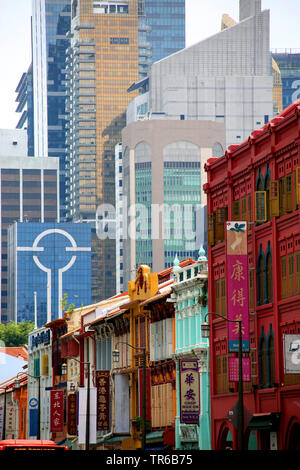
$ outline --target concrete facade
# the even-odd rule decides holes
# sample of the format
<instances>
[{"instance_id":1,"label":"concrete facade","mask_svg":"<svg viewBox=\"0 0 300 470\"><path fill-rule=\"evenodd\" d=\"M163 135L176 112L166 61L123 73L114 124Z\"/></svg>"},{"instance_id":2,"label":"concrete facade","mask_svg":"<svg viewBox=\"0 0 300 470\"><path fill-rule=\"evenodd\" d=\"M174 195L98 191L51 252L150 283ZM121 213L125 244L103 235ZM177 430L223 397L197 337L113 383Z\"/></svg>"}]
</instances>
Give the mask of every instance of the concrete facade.
<instances>
[{"instance_id":1,"label":"concrete facade","mask_svg":"<svg viewBox=\"0 0 300 470\"><path fill-rule=\"evenodd\" d=\"M269 39L269 10L261 11L261 0L244 1L240 0L240 22L227 28L212 36L194 45L157 62L152 65L149 82L149 105L150 115L160 115L167 119L209 120L224 123L226 128L226 146L243 142L254 129L259 128L273 117L272 75Z\"/></svg>"},{"instance_id":2,"label":"concrete facade","mask_svg":"<svg viewBox=\"0 0 300 470\"><path fill-rule=\"evenodd\" d=\"M216 143L223 149L225 144L225 133L223 123L183 120L178 121L153 119L133 122L122 131L123 165L123 217L124 271L124 285L135 276L136 266L139 260L137 256L137 245L136 214L128 211L140 203L147 205L148 215L154 206L160 207L164 204L194 204L202 207L206 205L205 195L200 189L205 182L206 175L204 169L205 162L213 155L213 148ZM168 267L164 252L171 251L166 249L166 238L171 239L171 234L162 233L162 224L160 224L158 235L153 230L154 225L152 216L151 228L142 234L149 240L148 257L146 251L144 262L151 265L154 272L158 272ZM166 186L168 182L167 170L176 166L182 179L181 183L174 179L173 190L177 191L182 189L183 193L179 195L174 192L172 200L168 200L166 194ZM180 258L194 255L200 245L201 241L197 239L188 244L181 245L190 253L179 254L179 250L170 254L174 259L176 252ZM191 171L191 164L196 164L194 174L198 173L199 179L196 190L190 185L187 171ZM141 186L140 193L142 197L138 198L138 168L143 168L144 182ZM196 229L197 234L201 232L200 219L198 219ZM142 230L146 230L143 225Z\"/></svg>"}]
</instances>

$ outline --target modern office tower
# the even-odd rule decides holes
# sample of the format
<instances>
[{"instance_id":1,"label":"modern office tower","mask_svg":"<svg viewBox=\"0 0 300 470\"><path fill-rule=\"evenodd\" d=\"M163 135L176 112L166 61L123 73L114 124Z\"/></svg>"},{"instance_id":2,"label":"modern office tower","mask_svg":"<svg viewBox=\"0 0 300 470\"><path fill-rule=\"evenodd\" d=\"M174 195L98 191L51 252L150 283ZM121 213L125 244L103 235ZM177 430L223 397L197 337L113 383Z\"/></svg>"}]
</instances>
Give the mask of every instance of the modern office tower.
<instances>
[{"instance_id":1,"label":"modern office tower","mask_svg":"<svg viewBox=\"0 0 300 470\"><path fill-rule=\"evenodd\" d=\"M95 225L97 208L104 204L115 205L115 145L121 141L121 130L126 126L126 107L133 97L126 92L130 85L139 78L138 29L138 0L119 0L107 2L88 0L76 0L72 2L71 45L67 61L67 73L69 80L69 97L67 105L69 111L70 127L68 135L69 157L69 201L68 210L70 218L73 222L81 220L91 222L94 230L92 241L92 300L97 301L107 298L115 293L115 261L115 240L101 240L96 236Z\"/></svg>"},{"instance_id":2,"label":"modern office tower","mask_svg":"<svg viewBox=\"0 0 300 470\"><path fill-rule=\"evenodd\" d=\"M272 51L273 60L275 60L279 68L281 74L282 88L282 100L283 110L295 101L300 97L300 51L291 49L285 49L283 50L276 50Z\"/></svg>"},{"instance_id":3,"label":"modern office tower","mask_svg":"<svg viewBox=\"0 0 300 470\"><path fill-rule=\"evenodd\" d=\"M17 221L24 222L54 222L59 221L59 162L57 158L49 158L40 157L32 158L16 156L8 155L0 155L0 188L1 204L0 208L1 242L1 322L6 322L15 319L8 316L7 309L8 296L7 257L8 253L7 240L7 232L9 225Z\"/></svg>"},{"instance_id":4,"label":"modern office tower","mask_svg":"<svg viewBox=\"0 0 300 470\"><path fill-rule=\"evenodd\" d=\"M243 142L253 130L260 127L273 117L273 90L269 40L269 10L261 11L261 0L240 0L240 22L227 28L208 38L192 46L154 63L149 74L149 109L150 115L163 115L167 119L199 119L225 123L226 133L226 146Z\"/></svg>"},{"instance_id":5,"label":"modern office tower","mask_svg":"<svg viewBox=\"0 0 300 470\"><path fill-rule=\"evenodd\" d=\"M123 167L122 148L122 144L120 143L116 145L115 152L115 233L116 249L115 247L116 255L116 291L117 293L125 291L124 290L123 273L123 216Z\"/></svg>"},{"instance_id":6,"label":"modern office tower","mask_svg":"<svg viewBox=\"0 0 300 470\"><path fill-rule=\"evenodd\" d=\"M176 52L185 48L185 0L166 0L162 1L144 0L145 13L146 17L146 23L151 29L146 35L147 40L152 46L152 62L155 62Z\"/></svg>"},{"instance_id":7,"label":"modern office tower","mask_svg":"<svg viewBox=\"0 0 300 470\"><path fill-rule=\"evenodd\" d=\"M158 272L174 264L175 257L184 258L197 256L200 245L204 242L204 238L200 239L201 227L204 228L204 209L206 198L202 188L206 181L204 166L207 160L214 155L217 148L220 154L225 145L225 135L224 124L210 121L152 119L133 122L122 131L123 167L123 234L124 286L128 281L136 278L136 269L141 264L148 264L154 272Z\"/></svg>"},{"instance_id":8,"label":"modern office tower","mask_svg":"<svg viewBox=\"0 0 300 470\"><path fill-rule=\"evenodd\" d=\"M34 143L34 156L58 157L60 161L60 205L61 217L65 219L65 160L66 156L65 141L65 130L66 126L65 111L66 88L65 83L65 69L66 51L71 41L66 35L70 28L71 16L71 0L33 0L32 7L32 73L34 125L33 129Z\"/></svg>"},{"instance_id":9,"label":"modern office tower","mask_svg":"<svg viewBox=\"0 0 300 470\"><path fill-rule=\"evenodd\" d=\"M9 317L16 322L22 322L27 320L36 321L39 327L57 318L63 318L64 311L71 305L75 308L91 304L91 230L89 224L69 223L24 223L16 222L8 228L8 305ZM62 304L65 298L65 306Z\"/></svg>"},{"instance_id":10,"label":"modern office tower","mask_svg":"<svg viewBox=\"0 0 300 470\"><path fill-rule=\"evenodd\" d=\"M272 57L272 66L273 88L273 114L275 115L281 112L283 108L282 103L282 84L281 73L276 61ZM228 14L223 14L221 22L221 30L225 29L236 24L236 23Z\"/></svg>"}]
</instances>

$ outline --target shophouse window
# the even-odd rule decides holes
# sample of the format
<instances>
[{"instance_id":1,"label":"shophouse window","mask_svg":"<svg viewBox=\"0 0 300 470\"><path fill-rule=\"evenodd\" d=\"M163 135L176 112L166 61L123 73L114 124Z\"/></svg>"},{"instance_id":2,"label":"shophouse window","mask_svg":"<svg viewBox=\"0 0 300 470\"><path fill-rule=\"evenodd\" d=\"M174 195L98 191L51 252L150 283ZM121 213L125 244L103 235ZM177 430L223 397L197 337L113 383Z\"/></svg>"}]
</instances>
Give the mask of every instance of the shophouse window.
<instances>
[{"instance_id":1,"label":"shophouse window","mask_svg":"<svg viewBox=\"0 0 300 470\"><path fill-rule=\"evenodd\" d=\"M217 391L216 389L217 394L221 394L229 392L228 371L228 355L226 350L226 346L220 342L216 344L216 377L217 381L216 383Z\"/></svg>"},{"instance_id":2,"label":"shophouse window","mask_svg":"<svg viewBox=\"0 0 300 470\"><path fill-rule=\"evenodd\" d=\"M257 305L263 305L264 303L264 255L262 250L260 246L260 250L258 258L256 274L257 280Z\"/></svg>"},{"instance_id":3,"label":"shophouse window","mask_svg":"<svg viewBox=\"0 0 300 470\"><path fill-rule=\"evenodd\" d=\"M265 281L266 293L265 303L271 303L273 300L273 278L272 257L272 252L270 247L270 243L268 241L268 246L266 256L266 262L265 267L266 277Z\"/></svg>"},{"instance_id":4,"label":"shophouse window","mask_svg":"<svg viewBox=\"0 0 300 470\"><path fill-rule=\"evenodd\" d=\"M221 305L221 315L226 315L226 282L225 277L220 279L220 283Z\"/></svg>"},{"instance_id":5,"label":"shophouse window","mask_svg":"<svg viewBox=\"0 0 300 470\"><path fill-rule=\"evenodd\" d=\"M259 383L260 388L270 388L274 386L275 380L275 350L274 333L272 330L272 326L270 323L269 328L268 336L267 338L262 325L261 332L259 344Z\"/></svg>"},{"instance_id":6,"label":"shophouse window","mask_svg":"<svg viewBox=\"0 0 300 470\"><path fill-rule=\"evenodd\" d=\"M259 343L259 350L258 354L259 360L259 386L262 390L262 388L266 388L267 380L267 347L266 336L262 327Z\"/></svg>"}]
</instances>

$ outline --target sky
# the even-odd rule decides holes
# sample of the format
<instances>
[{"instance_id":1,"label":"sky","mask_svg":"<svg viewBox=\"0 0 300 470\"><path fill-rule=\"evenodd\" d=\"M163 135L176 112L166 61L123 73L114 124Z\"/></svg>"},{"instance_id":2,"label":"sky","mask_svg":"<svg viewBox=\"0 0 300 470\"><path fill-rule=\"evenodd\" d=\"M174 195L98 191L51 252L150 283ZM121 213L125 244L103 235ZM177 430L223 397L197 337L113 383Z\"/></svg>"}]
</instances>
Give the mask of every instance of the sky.
<instances>
[{"instance_id":1,"label":"sky","mask_svg":"<svg viewBox=\"0 0 300 470\"><path fill-rule=\"evenodd\" d=\"M16 99L17 95L15 91L23 72L27 71L31 61L31 0L0 0L0 62L1 66L0 77L0 129L15 129L20 116L15 111L17 106ZM239 15L239 0L186 0L186 46L188 47L220 31L222 13L226 13L238 22ZM299 29L300 7L300 0L262 0L262 9L270 9L270 49L300 49L300 33Z\"/></svg>"}]
</instances>

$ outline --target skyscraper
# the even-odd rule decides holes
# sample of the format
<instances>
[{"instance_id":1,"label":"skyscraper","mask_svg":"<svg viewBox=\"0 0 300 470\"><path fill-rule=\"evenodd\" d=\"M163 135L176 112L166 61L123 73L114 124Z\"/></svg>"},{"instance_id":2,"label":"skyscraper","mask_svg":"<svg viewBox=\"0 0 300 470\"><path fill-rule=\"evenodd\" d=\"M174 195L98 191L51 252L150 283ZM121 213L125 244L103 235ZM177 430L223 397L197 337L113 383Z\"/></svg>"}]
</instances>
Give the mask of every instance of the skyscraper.
<instances>
[{"instance_id":1,"label":"skyscraper","mask_svg":"<svg viewBox=\"0 0 300 470\"><path fill-rule=\"evenodd\" d=\"M226 131L226 146L243 142L253 130L268 122L273 116L273 91L269 36L269 10L261 10L261 0L240 0L240 21L235 24L200 42L156 62L152 65L149 77L149 103L148 108L150 113L164 115L166 119L178 119L182 116L186 119L192 119L211 120L225 123Z\"/></svg>"},{"instance_id":2,"label":"skyscraper","mask_svg":"<svg viewBox=\"0 0 300 470\"><path fill-rule=\"evenodd\" d=\"M138 0L119 0L107 2L88 0L73 0L72 5L71 36L71 46L68 52L67 67L69 94L67 102L70 123L67 138L69 152L68 213L71 220L76 221L81 220L91 222L95 228L97 206L105 204L115 205L115 188L114 184L115 166L115 145L120 142L121 130L126 126L126 108L133 95L126 92L129 86L139 78L138 24ZM94 230L92 241L92 300L97 301L115 294L115 240L99 240Z\"/></svg>"},{"instance_id":3,"label":"skyscraper","mask_svg":"<svg viewBox=\"0 0 300 470\"><path fill-rule=\"evenodd\" d=\"M65 129L66 125L65 114L65 99L66 95L65 78L65 69L66 51L70 41L66 34L70 30L71 0L33 0L32 5L32 73L34 126L33 124L34 148L33 152L34 156L59 157L60 163L60 213L63 220L65 216L65 159L66 155L65 142Z\"/></svg>"},{"instance_id":4,"label":"skyscraper","mask_svg":"<svg viewBox=\"0 0 300 470\"><path fill-rule=\"evenodd\" d=\"M180 50L185 48L185 0L166 0L162 1L144 0L145 7L146 23L151 29L147 32L146 36L152 47L152 63L170 55Z\"/></svg>"}]
</instances>

